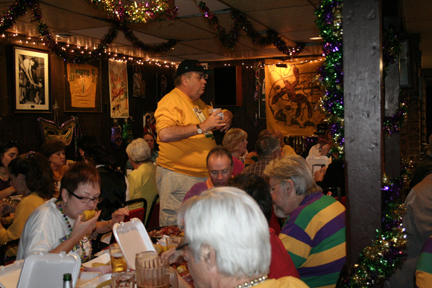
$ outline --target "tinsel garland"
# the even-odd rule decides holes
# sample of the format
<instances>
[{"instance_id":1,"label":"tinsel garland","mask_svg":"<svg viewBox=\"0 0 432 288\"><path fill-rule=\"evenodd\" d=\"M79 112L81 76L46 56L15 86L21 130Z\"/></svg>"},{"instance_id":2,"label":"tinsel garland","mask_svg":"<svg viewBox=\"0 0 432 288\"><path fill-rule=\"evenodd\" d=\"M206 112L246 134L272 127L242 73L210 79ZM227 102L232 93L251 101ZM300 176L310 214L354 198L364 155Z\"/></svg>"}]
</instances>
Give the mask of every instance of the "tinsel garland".
<instances>
[{"instance_id":1,"label":"tinsel garland","mask_svg":"<svg viewBox=\"0 0 432 288\"><path fill-rule=\"evenodd\" d=\"M382 229L377 232L377 237L371 246L364 248L356 264L352 267L348 268L348 272L339 281L337 287L364 287L371 286L387 278L393 274L394 270L404 259L404 250L406 243L406 237L402 223L402 217L405 210L403 204L399 203L401 190L409 183L405 175L391 184L387 178L383 179L384 186L382 190L384 202L383 209ZM317 20L317 25L325 42L323 49L323 54L326 58L324 65L319 68L320 78L326 90L323 99L323 107L327 115L327 122L330 127L331 134L336 144L335 148L339 153L340 157L343 157L344 137L343 121L344 113L343 76L342 21L342 0L322 0L316 12ZM406 113L406 105L403 103L400 110L390 119L399 123L400 115ZM388 126L395 127L394 123L389 119L389 124L384 124L384 127Z\"/></svg>"},{"instance_id":2,"label":"tinsel garland","mask_svg":"<svg viewBox=\"0 0 432 288\"><path fill-rule=\"evenodd\" d=\"M406 234L402 224L403 216L405 213L405 208L401 201L401 192L409 189L410 173L412 166L411 161L406 160L402 160L401 176L392 182L384 174L383 181L384 185L382 189L383 206L382 219L382 226L381 230L377 230L377 235L376 239L371 246L366 246L360 254L358 261L353 267L347 269L348 272L338 282L337 288L356 287L369 287L381 282L391 276L396 268L403 262L406 256L404 250L406 246Z\"/></svg>"},{"instance_id":3,"label":"tinsel garland","mask_svg":"<svg viewBox=\"0 0 432 288\"><path fill-rule=\"evenodd\" d=\"M145 23L151 20L159 19L162 16L166 16L169 21L176 17L178 8L174 6L174 1L168 0L157 0L140 3L134 2L134 4L122 4L122 1L114 0L86 0L98 8L103 8L109 17L121 22L138 23Z\"/></svg>"},{"instance_id":4,"label":"tinsel garland","mask_svg":"<svg viewBox=\"0 0 432 288\"><path fill-rule=\"evenodd\" d=\"M407 99L405 98L401 101L400 106L396 111L394 115L387 117L384 118L383 123L383 129L384 133L388 136L395 133L399 133L399 132L401 128L404 124L406 120L407 116L408 108Z\"/></svg>"},{"instance_id":5,"label":"tinsel garland","mask_svg":"<svg viewBox=\"0 0 432 288\"><path fill-rule=\"evenodd\" d=\"M219 42L227 48L232 49L237 45L239 36L241 36L240 30L244 31L244 35L249 37L254 44L264 47L272 44L281 52L290 56L295 56L302 52L304 48L304 43L300 43L295 47L287 46L285 41L279 36L277 32L270 30L266 31L267 36L263 36L258 32L256 31L247 18L245 13L235 9L231 9L231 16L234 21L234 25L229 32L226 32L224 28L219 24L219 18L207 7L205 2L201 1L196 3L209 23L213 28L213 32Z\"/></svg>"},{"instance_id":6,"label":"tinsel garland","mask_svg":"<svg viewBox=\"0 0 432 288\"><path fill-rule=\"evenodd\" d=\"M144 51L151 52L166 52L172 49L177 42L176 40L170 40L166 43L155 45L148 45L139 40L127 26L126 22L119 21L115 21L109 31L97 46L98 47L87 54L74 54L69 52L56 42L55 38L51 33L48 26L42 20L42 16L38 0L20 0L7 7L6 11L0 21L0 33L3 33L13 25L17 19L25 14L30 7L34 21L38 23L37 27L41 37L51 52L66 62L81 64L96 59L101 59L104 53L116 37L119 31L123 32L128 40L136 47Z\"/></svg>"},{"instance_id":7,"label":"tinsel garland","mask_svg":"<svg viewBox=\"0 0 432 288\"><path fill-rule=\"evenodd\" d=\"M254 102L256 102L256 110L254 118L254 125L256 126L259 124L258 119L258 111L257 111L260 104L260 96L261 92L262 84L260 80L260 71L262 63L260 62L258 62L255 66L255 89L256 87L254 94Z\"/></svg>"},{"instance_id":8,"label":"tinsel garland","mask_svg":"<svg viewBox=\"0 0 432 288\"><path fill-rule=\"evenodd\" d=\"M322 105L327 116L326 120L330 127L331 132L335 145L332 150L339 153L340 158L344 158L344 105L343 82L343 58L342 35L342 0L322 0L319 7L315 13L317 17L316 23L325 42L322 55L326 57L323 65L318 68L320 75L320 80L325 88L325 92L322 101Z\"/></svg>"},{"instance_id":9,"label":"tinsel garland","mask_svg":"<svg viewBox=\"0 0 432 288\"><path fill-rule=\"evenodd\" d=\"M401 49L399 34L393 25L389 25L384 29L383 38L382 48L383 64L384 69L383 70L383 75L385 78L387 74L386 72L389 68L390 64L394 64L399 56Z\"/></svg>"}]
</instances>

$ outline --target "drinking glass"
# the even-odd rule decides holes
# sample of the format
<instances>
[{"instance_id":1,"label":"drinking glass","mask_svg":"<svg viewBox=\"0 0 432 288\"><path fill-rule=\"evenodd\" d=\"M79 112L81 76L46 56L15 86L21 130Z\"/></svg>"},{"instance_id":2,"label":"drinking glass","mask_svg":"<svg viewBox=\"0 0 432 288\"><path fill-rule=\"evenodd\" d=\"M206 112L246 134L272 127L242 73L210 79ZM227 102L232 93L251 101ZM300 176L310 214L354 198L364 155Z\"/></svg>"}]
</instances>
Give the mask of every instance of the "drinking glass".
<instances>
[{"instance_id":1,"label":"drinking glass","mask_svg":"<svg viewBox=\"0 0 432 288\"><path fill-rule=\"evenodd\" d=\"M109 248L110 256L111 260L112 272L123 272L127 271L127 264L124 256L122 251L117 243L112 243L114 244L110 244Z\"/></svg>"}]
</instances>

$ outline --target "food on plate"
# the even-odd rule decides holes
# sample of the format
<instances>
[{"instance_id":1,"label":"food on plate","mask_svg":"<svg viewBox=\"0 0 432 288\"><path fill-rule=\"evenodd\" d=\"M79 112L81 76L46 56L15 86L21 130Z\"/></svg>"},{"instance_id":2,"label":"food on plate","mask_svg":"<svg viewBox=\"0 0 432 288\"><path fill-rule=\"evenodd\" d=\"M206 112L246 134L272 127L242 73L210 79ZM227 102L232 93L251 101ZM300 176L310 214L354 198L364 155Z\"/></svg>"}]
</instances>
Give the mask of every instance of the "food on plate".
<instances>
[{"instance_id":1,"label":"food on plate","mask_svg":"<svg viewBox=\"0 0 432 288\"><path fill-rule=\"evenodd\" d=\"M161 237L164 235L171 236L178 236L182 237L184 236L184 232L179 228L176 226L171 225L169 226L162 227L158 229L155 229L149 232L149 236L154 238Z\"/></svg>"},{"instance_id":2,"label":"food on plate","mask_svg":"<svg viewBox=\"0 0 432 288\"><path fill-rule=\"evenodd\" d=\"M106 262L108 263L104 263L96 262L92 263L92 267L96 267L105 266L111 265L110 261Z\"/></svg>"},{"instance_id":3,"label":"food on plate","mask_svg":"<svg viewBox=\"0 0 432 288\"><path fill-rule=\"evenodd\" d=\"M167 247L159 244L153 244L154 247L157 254L160 255L162 253L167 251Z\"/></svg>"},{"instance_id":4,"label":"food on plate","mask_svg":"<svg viewBox=\"0 0 432 288\"><path fill-rule=\"evenodd\" d=\"M94 217L96 213L96 211L94 210L87 210L82 213L83 216L81 221L86 221Z\"/></svg>"}]
</instances>

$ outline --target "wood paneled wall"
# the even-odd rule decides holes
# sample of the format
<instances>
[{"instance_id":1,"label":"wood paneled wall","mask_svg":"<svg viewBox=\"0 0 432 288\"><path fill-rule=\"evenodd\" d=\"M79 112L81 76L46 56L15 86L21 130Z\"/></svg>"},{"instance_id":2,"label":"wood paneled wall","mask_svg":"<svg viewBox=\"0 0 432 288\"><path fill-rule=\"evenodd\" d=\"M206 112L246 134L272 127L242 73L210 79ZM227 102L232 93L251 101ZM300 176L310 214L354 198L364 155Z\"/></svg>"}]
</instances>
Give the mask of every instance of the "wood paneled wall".
<instances>
[{"instance_id":1,"label":"wood paneled wall","mask_svg":"<svg viewBox=\"0 0 432 288\"><path fill-rule=\"evenodd\" d=\"M37 120L40 117L50 120L54 120L54 115L52 110L48 113L17 113L14 109L14 75L13 46L0 38L0 138L5 138L17 140L22 153L32 150L37 151L41 148L43 141ZM126 146L124 143L120 149L112 148L110 139L112 127L114 123L110 116L108 73L108 59L101 60L102 113L72 113L64 111L65 87L65 74L64 62L55 55L50 54L50 88L51 106L57 101L59 106L58 115L60 124L74 116L78 117L78 121L83 135L93 136L113 154L117 160L117 166L123 167L127 157L125 150ZM252 151L259 132L266 127L265 120L260 119L258 125L254 124L258 104L254 101L255 83L255 71L251 66L260 60L220 62L209 63L210 69L228 64L242 66L243 105L222 107L231 111L234 115L232 127L243 128L248 134L248 150ZM134 138L142 136L143 114L149 111L153 111L157 108L156 86L159 82L157 78L164 74L168 79L168 92L173 88L173 80L175 69L149 64L145 64L146 98L138 98L130 97L130 114L133 118L132 126ZM201 97L206 103L215 102L213 77L210 73L205 94ZM72 145L67 148L66 154L68 159L75 159L75 149ZM214 133L218 144L222 143L223 133ZM132 76L132 63L128 68L128 73ZM35 49L46 50L44 45ZM123 125L124 120L120 119L118 124ZM131 82L129 86L131 92Z\"/></svg>"}]
</instances>

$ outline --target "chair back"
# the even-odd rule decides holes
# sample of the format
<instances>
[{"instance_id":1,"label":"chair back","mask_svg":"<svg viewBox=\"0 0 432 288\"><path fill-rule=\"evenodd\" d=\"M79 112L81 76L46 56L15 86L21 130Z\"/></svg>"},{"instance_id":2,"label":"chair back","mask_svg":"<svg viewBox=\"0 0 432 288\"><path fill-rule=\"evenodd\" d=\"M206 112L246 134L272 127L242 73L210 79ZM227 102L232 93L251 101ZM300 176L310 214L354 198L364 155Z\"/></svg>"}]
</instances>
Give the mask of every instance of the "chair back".
<instances>
[{"instance_id":1,"label":"chair back","mask_svg":"<svg viewBox=\"0 0 432 288\"><path fill-rule=\"evenodd\" d=\"M328 167L328 166L331 162L331 158L330 157L322 156L307 156L306 159L306 161L313 175L314 173L314 172L322 168L323 166Z\"/></svg>"},{"instance_id":2,"label":"chair back","mask_svg":"<svg viewBox=\"0 0 432 288\"><path fill-rule=\"evenodd\" d=\"M145 225L147 230L159 227L159 217L160 203L158 202L159 198L159 195L156 195L153 201L150 209L148 218Z\"/></svg>"},{"instance_id":3,"label":"chair back","mask_svg":"<svg viewBox=\"0 0 432 288\"><path fill-rule=\"evenodd\" d=\"M125 216L124 222L126 222L131 221L129 220L133 218L137 218L140 219L144 224L145 213L146 215L146 210L143 208L139 208L137 209L136 209L129 211L129 216Z\"/></svg>"},{"instance_id":4,"label":"chair back","mask_svg":"<svg viewBox=\"0 0 432 288\"><path fill-rule=\"evenodd\" d=\"M136 203L142 202L143 206L142 208L139 208L129 211L129 216L126 216L124 220L124 222L126 222L133 218L138 218L143 222L141 223L145 223L145 217L147 209L147 200L143 198L139 198L131 200L125 202L126 207L128 205L130 205Z\"/></svg>"}]
</instances>

